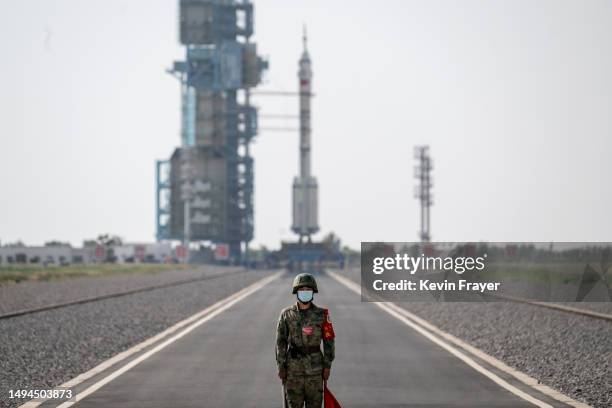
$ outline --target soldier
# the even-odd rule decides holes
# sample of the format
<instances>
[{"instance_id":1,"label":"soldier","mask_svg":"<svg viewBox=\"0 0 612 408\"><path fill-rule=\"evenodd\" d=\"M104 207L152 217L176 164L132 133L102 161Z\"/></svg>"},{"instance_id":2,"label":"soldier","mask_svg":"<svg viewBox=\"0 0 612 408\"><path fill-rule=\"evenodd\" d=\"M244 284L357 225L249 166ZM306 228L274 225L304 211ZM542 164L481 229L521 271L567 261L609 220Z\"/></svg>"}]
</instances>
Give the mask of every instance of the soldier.
<instances>
[{"instance_id":1,"label":"soldier","mask_svg":"<svg viewBox=\"0 0 612 408\"><path fill-rule=\"evenodd\" d=\"M293 294L297 294L297 303L281 311L277 327L276 356L278 375L282 382L285 389L285 398L290 408L302 408L305 403L306 408L320 408L322 403L323 381L327 381L330 374L331 364L334 358L334 333L327 309L320 308L312 303L313 294L318 292L316 280L311 274L303 273L296 276L293 282ZM323 353L319 347L323 341Z\"/></svg>"}]
</instances>

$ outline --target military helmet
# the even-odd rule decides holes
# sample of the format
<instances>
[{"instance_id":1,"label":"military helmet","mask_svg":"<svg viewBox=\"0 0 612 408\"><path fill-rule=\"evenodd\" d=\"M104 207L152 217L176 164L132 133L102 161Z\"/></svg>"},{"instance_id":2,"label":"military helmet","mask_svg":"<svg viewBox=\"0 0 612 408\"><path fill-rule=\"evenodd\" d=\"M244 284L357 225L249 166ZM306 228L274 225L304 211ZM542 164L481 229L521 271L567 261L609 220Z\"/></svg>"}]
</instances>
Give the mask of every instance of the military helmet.
<instances>
[{"instance_id":1,"label":"military helmet","mask_svg":"<svg viewBox=\"0 0 612 408\"><path fill-rule=\"evenodd\" d=\"M317 283L313 275L306 273L302 273L297 275L294 279L292 287L293 289L292 293L296 295L298 287L308 287L312 289L314 293L318 293Z\"/></svg>"}]
</instances>

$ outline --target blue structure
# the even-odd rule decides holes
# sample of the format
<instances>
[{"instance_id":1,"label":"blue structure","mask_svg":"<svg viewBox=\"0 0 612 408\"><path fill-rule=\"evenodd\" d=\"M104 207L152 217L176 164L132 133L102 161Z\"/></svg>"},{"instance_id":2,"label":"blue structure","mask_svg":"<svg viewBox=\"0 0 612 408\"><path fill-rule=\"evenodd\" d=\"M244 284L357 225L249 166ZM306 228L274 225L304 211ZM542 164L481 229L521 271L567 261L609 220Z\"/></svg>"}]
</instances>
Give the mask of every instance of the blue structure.
<instances>
[{"instance_id":1,"label":"blue structure","mask_svg":"<svg viewBox=\"0 0 612 408\"><path fill-rule=\"evenodd\" d=\"M186 59L175 62L170 72L180 80L182 93L182 116L181 147L175 150L170 161L162 161L157 163L157 240L174 239L186 241L205 241L228 244L231 258L238 261L241 257L243 243L245 250L253 237L254 226L253 191L253 159L250 154L250 143L257 133L257 111L250 103L250 89L259 83L268 63L257 55L256 44L248 42L253 32L253 4L247 0L180 0L180 40L186 47ZM161 171L166 162L170 164L170 176L165 180ZM168 206L164 207L163 195L169 192Z\"/></svg>"}]
</instances>

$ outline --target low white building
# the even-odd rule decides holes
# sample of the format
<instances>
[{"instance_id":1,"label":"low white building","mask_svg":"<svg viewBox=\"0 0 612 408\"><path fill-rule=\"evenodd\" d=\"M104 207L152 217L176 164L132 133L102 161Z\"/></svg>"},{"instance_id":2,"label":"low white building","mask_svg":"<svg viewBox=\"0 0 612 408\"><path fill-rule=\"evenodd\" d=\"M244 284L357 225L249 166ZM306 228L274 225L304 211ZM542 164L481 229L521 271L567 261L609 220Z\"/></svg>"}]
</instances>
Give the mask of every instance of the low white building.
<instances>
[{"instance_id":1,"label":"low white building","mask_svg":"<svg viewBox=\"0 0 612 408\"><path fill-rule=\"evenodd\" d=\"M0 265L15 264L13 263L28 264L63 265L77 263L90 263L93 259L93 248L73 248L69 246L8 246L6 247L0 247Z\"/></svg>"},{"instance_id":2,"label":"low white building","mask_svg":"<svg viewBox=\"0 0 612 408\"><path fill-rule=\"evenodd\" d=\"M111 261L120 263L133 262L159 263L172 261L175 255L170 243L129 243L119 246L107 247L95 246L80 248L75 248L68 246L10 246L0 247L0 265L21 264L63 265Z\"/></svg>"}]
</instances>

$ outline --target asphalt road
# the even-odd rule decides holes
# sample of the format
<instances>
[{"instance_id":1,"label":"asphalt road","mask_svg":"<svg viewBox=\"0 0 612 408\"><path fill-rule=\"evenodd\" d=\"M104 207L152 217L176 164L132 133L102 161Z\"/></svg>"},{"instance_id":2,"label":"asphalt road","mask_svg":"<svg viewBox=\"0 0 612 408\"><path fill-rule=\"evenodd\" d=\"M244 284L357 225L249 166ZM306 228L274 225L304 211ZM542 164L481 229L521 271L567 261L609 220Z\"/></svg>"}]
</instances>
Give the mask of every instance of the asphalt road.
<instances>
[{"instance_id":1,"label":"asphalt road","mask_svg":"<svg viewBox=\"0 0 612 408\"><path fill-rule=\"evenodd\" d=\"M276 375L274 359L275 327L280 310L295 301L290 293L291 277L287 273L116 378L74 406L83 408L122 407L281 407L281 387ZM423 336L374 305L361 302L359 296L328 276L318 276L321 292L315 296L315 304L329 308L336 333L336 355L329 386L344 407L529 407L533 406L495 383Z\"/></svg>"}]
</instances>

